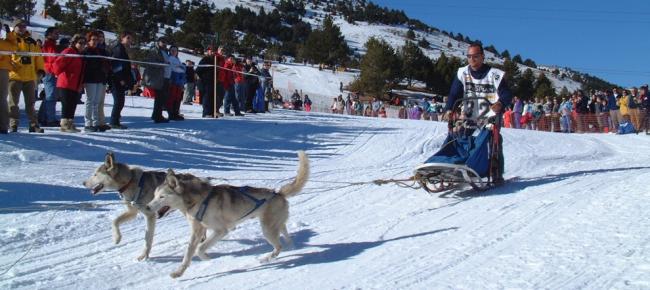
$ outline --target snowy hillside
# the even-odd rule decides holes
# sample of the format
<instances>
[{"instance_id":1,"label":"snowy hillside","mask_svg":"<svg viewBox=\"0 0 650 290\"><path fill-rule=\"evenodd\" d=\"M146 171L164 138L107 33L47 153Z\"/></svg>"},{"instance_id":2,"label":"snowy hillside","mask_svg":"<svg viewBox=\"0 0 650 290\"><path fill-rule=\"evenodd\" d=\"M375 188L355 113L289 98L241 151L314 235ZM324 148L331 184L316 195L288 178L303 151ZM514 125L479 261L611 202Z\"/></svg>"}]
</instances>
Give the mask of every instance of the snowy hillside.
<instances>
[{"instance_id":1,"label":"snowy hillside","mask_svg":"<svg viewBox=\"0 0 650 290\"><path fill-rule=\"evenodd\" d=\"M644 135L574 134L569 135L504 129L507 179L516 177L512 183L482 194L464 190L454 194L430 195L422 191L390 185L377 186L370 183L374 179L407 178L413 168L435 152L445 138L446 124L436 122L367 118L277 110L270 113L218 119L201 119L199 106L183 106L187 121L158 125L148 120L153 101L138 97L128 97L123 115L129 130L100 133L63 134L48 128L43 136L21 132L0 137L0 289L442 289L500 289L507 288L540 289L648 289L650 285L650 197L645 185L650 177L650 138ZM101 163L107 150L115 152L118 161L156 171L170 168L227 183L277 188L295 176L298 150L305 150L311 159L312 175L304 192L290 199L289 229L295 245L267 264L257 261L272 249L263 238L257 221L247 221L208 251L210 262L195 258L183 277L173 280L168 276L179 264L188 243L189 226L177 211L158 221L150 260L139 262L135 259L143 248L144 222L142 216L122 226L122 243L112 244L110 222L124 210L115 193L93 196L81 184ZM81 117L84 107L79 106L76 114ZM369 182L351 187L350 182ZM106 110L112 109L109 95Z\"/></svg>"}]
</instances>

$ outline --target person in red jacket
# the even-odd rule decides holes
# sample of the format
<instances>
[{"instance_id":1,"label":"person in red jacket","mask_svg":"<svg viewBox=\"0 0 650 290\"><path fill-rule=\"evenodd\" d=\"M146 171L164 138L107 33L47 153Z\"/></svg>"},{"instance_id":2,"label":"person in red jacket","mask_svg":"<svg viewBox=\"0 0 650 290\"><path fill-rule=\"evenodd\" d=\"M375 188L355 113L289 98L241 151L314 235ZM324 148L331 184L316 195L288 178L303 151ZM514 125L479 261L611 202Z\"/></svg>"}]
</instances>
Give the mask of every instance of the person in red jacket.
<instances>
[{"instance_id":1,"label":"person in red jacket","mask_svg":"<svg viewBox=\"0 0 650 290\"><path fill-rule=\"evenodd\" d=\"M224 115L230 115L230 110L231 104L236 116L242 116L239 107L239 103L237 99L235 91L235 87L233 84L235 80L235 76L233 71L235 71L235 61L233 55L229 55L225 63L224 67L226 72L224 74L224 84L223 82L225 92L224 103Z\"/></svg>"},{"instance_id":2,"label":"person in red jacket","mask_svg":"<svg viewBox=\"0 0 650 290\"><path fill-rule=\"evenodd\" d=\"M78 99L82 88L84 71L84 60L80 57L72 57L58 56L55 61L53 66L53 70L57 76L56 91L57 95L62 103L62 117L60 123L60 131L69 133L80 132L75 126L73 122ZM69 47L63 50L61 54L71 54L80 55L86 44L85 37L79 34L75 34L71 40Z\"/></svg>"},{"instance_id":3,"label":"person in red jacket","mask_svg":"<svg viewBox=\"0 0 650 290\"><path fill-rule=\"evenodd\" d=\"M55 56L44 56L44 68L45 74L42 79L43 84L44 86L45 98L41 103L38 113L38 121L42 127L53 127L59 125L59 120L56 119L56 110L55 110L57 99L55 94L56 82L56 77L51 69L56 58ZM46 29L45 36L45 41L42 48L42 53L58 53L57 44L59 33L58 29L54 27L50 27Z\"/></svg>"},{"instance_id":4,"label":"person in red jacket","mask_svg":"<svg viewBox=\"0 0 650 290\"><path fill-rule=\"evenodd\" d=\"M236 99L239 106L239 111L241 112L246 110L244 106L246 102L246 93L247 89L244 74L243 75L244 69L244 65L240 59L236 59L233 66L234 82L235 82L234 86Z\"/></svg>"}]
</instances>

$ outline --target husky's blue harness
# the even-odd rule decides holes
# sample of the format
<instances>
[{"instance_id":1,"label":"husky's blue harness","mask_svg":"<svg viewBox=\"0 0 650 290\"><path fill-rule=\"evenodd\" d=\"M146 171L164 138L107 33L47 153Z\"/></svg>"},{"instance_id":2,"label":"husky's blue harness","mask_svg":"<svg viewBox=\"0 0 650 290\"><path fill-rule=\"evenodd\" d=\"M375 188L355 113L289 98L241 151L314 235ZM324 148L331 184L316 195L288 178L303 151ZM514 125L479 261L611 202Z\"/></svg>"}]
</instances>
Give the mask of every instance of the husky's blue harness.
<instances>
[{"instance_id":1,"label":"husky's blue harness","mask_svg":"<svg viewBox=\"0 0 650 290\"><path fill-rule=\"evenodd\" d=\"M258 209L268 201L279 194L274 191L272 197L267 200L266 198L258 199L248 193L250 187L246 186L238 188L239 193L246 197L255 203L255 206L248 212L239 219L240 221ZM202 221L203 218L207 209L208 204L211 199L216 195L215 191L211 191L208 195L204 200L200 206L199 209L195 215L195 217L198 221Z\"/></svg>"}]
</instances>

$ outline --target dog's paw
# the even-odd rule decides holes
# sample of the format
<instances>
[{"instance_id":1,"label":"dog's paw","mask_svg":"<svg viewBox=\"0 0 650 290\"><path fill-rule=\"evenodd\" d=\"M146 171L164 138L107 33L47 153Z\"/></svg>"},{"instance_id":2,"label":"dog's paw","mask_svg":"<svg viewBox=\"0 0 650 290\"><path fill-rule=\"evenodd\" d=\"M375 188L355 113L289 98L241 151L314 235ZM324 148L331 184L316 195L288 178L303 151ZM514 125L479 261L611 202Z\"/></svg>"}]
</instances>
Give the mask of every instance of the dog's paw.
<instances>
[{"instance_id":1,"label":"dog's paw","mask_svg":"<svg viewBox=\"0 0 650 290\"><path fill-rule=\"evenodd\" d=\"M120 243L121 242L121 238L122 238L121 234L117 234L113 236L114 245L115 243L116 245Z\"/></svg>"},{"instance_id":2,"label":"dog's paw","mask_svg":"<svg viewBox=\"0 0 650 290\"><path fill-rule=\"evenodd\" d=\"M140 255L137 259L139 261L147 260L149 258L148 254L144 254Z\"/></svg>"},{"instance_id":3,"label":"dog's paw","mask_svg":"<svg viewBox=\"0 0 650 290\"><path fill-rule=\"evenodd\" d=\"M178 270L173 272L170 275L171 278L177 278L181 276L182 276L184 271Z\"/></svg>"},{"instance_id":4,"label":"dog's paw","mask_svg":"<svg viewBox=\"0 0 650 290\"><path fill-rule=\"evenodd\" d=\"M197 253L197 255L202 261L206 261L210 260L210 257L204 252L201 252Z\"/></svg>"},{"instance_id":5,"label":"dog's paw","mask_svg":"<svg viewBox=\"0 0 650 290\"><path fill-rule=\"evenodd\" d=\"M269 255L268 255L260 259L259 258L260 263L265 264L270 262L274 260L275 260L276 256L274 256L271 254Z\"/></svg>"}]
</instances>

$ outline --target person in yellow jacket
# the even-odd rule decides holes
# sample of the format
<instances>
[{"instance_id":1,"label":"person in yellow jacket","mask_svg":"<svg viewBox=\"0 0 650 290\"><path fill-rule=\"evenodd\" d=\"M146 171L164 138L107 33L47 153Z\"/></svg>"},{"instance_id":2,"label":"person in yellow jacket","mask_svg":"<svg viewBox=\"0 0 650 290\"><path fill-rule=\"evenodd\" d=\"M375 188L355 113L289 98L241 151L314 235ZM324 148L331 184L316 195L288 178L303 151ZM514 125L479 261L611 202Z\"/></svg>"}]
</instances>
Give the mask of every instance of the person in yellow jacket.
<instances>
[{"instance_id":1,"label":"person in yellow jacket","mask_svg":"<svg viewBox=\"0 0 650 290\"><path fill-rule=\"evenodd\" d=\"M630 121L629 97L630 93L628 90L624 90L623 95L618 98L617 99L617 104L620 108L619 111L621 115L622 119L621 123L625 122L626 121Z\"/></svg>"},{"instance_id":2,"label":"person in yellow jacket","mask_svg":"<svg viewBox=\"0 0 650 290\"><path fill-rule=\"evenodd\" d=\"M10 61L12 68L9 74L9 108L10 126L12 132L17 132L19 117L19 107L20 93L22 92L25 102L25 108L29 121L29 132L43 133L43 129L38 126L36 113L34 109L37 74L44 74L44 69L43 58L40 56L28 56L17 54L13 54ZM40 53L40 48L27 30L27 23L22 20L17 20L14 25L14 30L10 33L8 38L15 41L15 52L31 52Z\"/></svg>"},{"instance_id":3,"label":"person in yellow jacket","mask_svg":"<svg viewBox=\"0 0 650 290\"><path fill-rule=\"evenodd\" d=\"M7 99L8 93L9 72L12 68L11 61L11 56L5 53L13 51L15 47L15 43L9 40L4 39L0 39L0 61L0 134L7 134L9 127L9 119Z\"/></svg>"}]
</instances>

